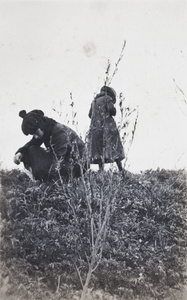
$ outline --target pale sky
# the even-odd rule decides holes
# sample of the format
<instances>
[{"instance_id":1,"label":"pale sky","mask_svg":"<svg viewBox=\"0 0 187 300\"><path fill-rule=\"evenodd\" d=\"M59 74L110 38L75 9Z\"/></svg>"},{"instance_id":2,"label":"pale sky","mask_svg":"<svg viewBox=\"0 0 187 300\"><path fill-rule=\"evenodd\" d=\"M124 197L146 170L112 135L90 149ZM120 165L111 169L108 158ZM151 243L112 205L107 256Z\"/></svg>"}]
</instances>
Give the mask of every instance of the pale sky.
<instances>
[{"instance_id":1,"label":"pale sky","mask_svg":"<svg viewBox=\"0 0 187 300\"><path fill-rule=\"evenodd\" d=\"M24 108L27 112L34 109L42 109L46 115L66 124L69 117L69 126L71 127L70 92L75 103L74 109L77 113L76 117L78 124L76 130L83 136L89 127L90 121L88 117L88 113L93 96L103 86L108 59L111 63L111 74L119 57L124 40L127 40L123 58L111 84L118 94L122 92L126 100L126 105L132 108L139 107L139 117L134 140L128 156L127 168L134 172L160 168L173 169L187 168L187 0L146 0L107 0L17 1L0 1L0 102L1 106L0 119L1 132L0 139L0 161L3 168L18 168L13 162L13 156L17 149L29 141L30 137L24 136L21 130L21 119L17 114ZM62 116L53 111L54 107Z\"/></svg>"}]
</instances>

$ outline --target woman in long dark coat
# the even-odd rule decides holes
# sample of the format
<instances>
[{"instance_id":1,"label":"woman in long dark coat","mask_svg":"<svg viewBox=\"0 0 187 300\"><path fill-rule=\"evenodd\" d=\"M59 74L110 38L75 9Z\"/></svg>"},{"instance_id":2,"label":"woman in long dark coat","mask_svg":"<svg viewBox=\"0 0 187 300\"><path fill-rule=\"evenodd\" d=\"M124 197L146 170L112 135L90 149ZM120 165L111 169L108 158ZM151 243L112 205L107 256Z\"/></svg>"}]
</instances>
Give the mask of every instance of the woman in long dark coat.
<instances>
[{"instance_id":1,"label":"woman in long dark coat","mask_svg":"<svg viewBox=\"0 0 187 300\"><path fill-rule=\"evenodd\" d=\"M32 172L33 177L40 180L57 179L61 176L61 178L67 181L71 177L79 177L84 167L84 160L85 144L75 132L71 128L59 123L52 119L45 116L42 110L34 110L28 113L23 109L18 115L23 118L22 126L22 130L25 135L33 135L33 138L25 145L17 150L13 161L17 164L23 162L26 169ZM39 147L44 144L45 148Z\"/></svg>"},{"instance_id":2,"label":"woman in long dark coat","mask_svg":"<svg viewBox=\"0 0 187 300\"><path fill-rule=\"evenodd\" d=\"M90 163L93 164L98 164L100 169L104 168L103 167L104 163L109 163L116 162L117 166L120 171L122 170L122 166L121 162L125 157L123 147L120 138L119 132L115 121L113 117L116 115L116 110L114 106L116 99L116 94L114 90L107 86L101 88L100 92L93 101L89 112L89 116L91 120L90 128L88 136L88 148Z\"/></svg>"}]
</instances>

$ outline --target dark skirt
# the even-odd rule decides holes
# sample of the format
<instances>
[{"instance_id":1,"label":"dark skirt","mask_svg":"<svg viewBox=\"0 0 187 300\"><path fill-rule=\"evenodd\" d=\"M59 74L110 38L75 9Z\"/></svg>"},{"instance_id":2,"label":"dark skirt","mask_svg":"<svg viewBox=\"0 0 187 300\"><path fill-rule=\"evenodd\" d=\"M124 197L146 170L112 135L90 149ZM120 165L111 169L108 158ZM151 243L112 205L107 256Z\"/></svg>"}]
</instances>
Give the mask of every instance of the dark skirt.
<instances>
[{"instance_id":1,"label":"dark skirt","mask_svg":"<svg viewBox=\"0 0 187 300\"><path fill-rule=\"evenodd\" d=\"M37 146L30 146L24 154L22 161L24 164L25 168L32 172L32 174L35 180L39 180L46 181L54 179L52 180L57 180L61 178L62 180L67 182L70 178L76 177L76 178L81 176L82 168L80 164L76 162L71 162L66 159L57 159L54 154L50 152L45 150L44 148Z\"/></svg>"}]
</instances>

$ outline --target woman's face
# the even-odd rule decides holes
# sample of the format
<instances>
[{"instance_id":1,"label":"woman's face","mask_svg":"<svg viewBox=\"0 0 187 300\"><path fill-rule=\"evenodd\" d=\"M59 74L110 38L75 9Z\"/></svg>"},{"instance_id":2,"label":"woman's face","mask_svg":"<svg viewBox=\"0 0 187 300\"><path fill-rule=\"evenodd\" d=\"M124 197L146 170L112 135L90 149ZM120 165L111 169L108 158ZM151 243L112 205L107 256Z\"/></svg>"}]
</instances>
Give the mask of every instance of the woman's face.
<instances>
[{"instance_id":1,"label":"woman's face","mask_svg":"<svg viewBox=\"0 0 187 300\"><path fill-rule=\"evenodd\" d=\"M35 139L39 139L43 137L44 133L44 131L42 131L39 127L34 134L33 136Z\"/></svg>"}]
</instances>

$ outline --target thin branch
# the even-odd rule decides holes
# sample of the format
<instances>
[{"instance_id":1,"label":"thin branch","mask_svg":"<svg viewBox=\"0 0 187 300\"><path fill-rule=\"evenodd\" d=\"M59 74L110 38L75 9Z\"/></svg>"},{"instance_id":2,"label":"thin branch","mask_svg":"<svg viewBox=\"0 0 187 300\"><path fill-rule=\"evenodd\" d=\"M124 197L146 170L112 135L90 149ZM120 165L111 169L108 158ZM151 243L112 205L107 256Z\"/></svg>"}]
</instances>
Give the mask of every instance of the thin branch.
<instances>
[{"instance_id":1,"label":"thin branch","mask_svg":"<svg viewBox=\"0 0 187 300\"><path fill-rule=\"evenodd\" d=\"M108 85L110 85L112 81L112 79L113 79L115 75L118 70L118 66L122 59L124 54L124 50L126 45L126 40L124 40L124 41L121 52L118 59L117 63L115 64L115 68L111 77L109 81L108 80Z\"/></svg>"},{"instance_id":2,"label":"thin branch","mask_svg":"<svg viewBox=\"0 0 187 300\"><path fill-rule=\"evenodd\" d=\"M58 283L56 291L56 294L59 293L60 284L61 276L60 274L58 277Z\"/></svg>"},{"instance_id":3,"label":"thin branch","mask_svg":"<svg viewBox=\"0 0 187 300\"><path fill-rule=\"evenodd\" d=\"M80 272L77 266L75 264L76 270L77 272L81 283L82 289L84 286L81 276Z\"/></svg>"}]
</instances>

